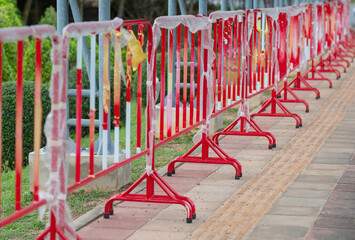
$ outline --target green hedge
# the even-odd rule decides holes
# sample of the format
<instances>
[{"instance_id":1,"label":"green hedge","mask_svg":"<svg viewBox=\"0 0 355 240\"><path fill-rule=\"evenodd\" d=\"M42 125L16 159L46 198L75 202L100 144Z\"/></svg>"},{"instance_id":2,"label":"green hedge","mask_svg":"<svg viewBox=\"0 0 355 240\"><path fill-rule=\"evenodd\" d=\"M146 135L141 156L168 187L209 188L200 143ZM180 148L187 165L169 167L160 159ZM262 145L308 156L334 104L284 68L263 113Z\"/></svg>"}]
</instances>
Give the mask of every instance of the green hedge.
<instances>
[{"instance_id":1,"label":"green hedge","mask_svg":"<svg viewBox=\"0 0 355 240\"><path fill-rule=\"evenodd\" d=\"M16 113L16 89L17 83L13 81L3 83L2 88L2 95L3 99L2 103L3 111L2 109L3 119L2 126L3 136L2 140L3 144L2 146L3 152L3 169L14 169L15 163L15 135ZM34 82L30 81L24 81L23 84L23 161L24 165L28 165L28 154L33 151L33 140L34 136L33 132L34 126ZM43 120L42 125L44 125L45 119L50 110L50 103L48 87L47 85L42 85L42 91L41 89L42 96ZM42 132L41 146L45 146L45 137L43 131Z\"/></svg>"}]
</instances>

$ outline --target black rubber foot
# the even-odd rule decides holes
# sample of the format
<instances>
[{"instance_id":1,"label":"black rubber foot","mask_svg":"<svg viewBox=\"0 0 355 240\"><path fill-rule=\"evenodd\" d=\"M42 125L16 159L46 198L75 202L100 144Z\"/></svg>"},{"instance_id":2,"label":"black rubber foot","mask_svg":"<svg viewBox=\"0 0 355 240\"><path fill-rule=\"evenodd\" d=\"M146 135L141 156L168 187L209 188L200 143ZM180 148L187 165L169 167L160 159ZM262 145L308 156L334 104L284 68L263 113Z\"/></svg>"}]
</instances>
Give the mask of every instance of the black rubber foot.
<instances>
[{"instance_id":1,"label":"black rubber foot","mask_svg":"<svg viewBox=\"0 0 355 240\"><path fill-rule=\"evenodd\" d=\"M186 221L188 223L192 223L192 218L187 218Z\"/></svg>"},{"instance_id":2,"label":"black rubber foot","mask_svg":"<svg viewBox=\"0 0 355 240\"><path fill-rule=\"evenodd\" d=\"M219 142L215 142L218 146L219 146Z\"/></svg>"},{"instance_id":3,"label":"black rubber foot","mask_svg":"<svg viewBox=\"0 0 355 240\"><path fill-rule=\"evenodd\" d=\"M276 148L276 144L273 144L273 148Z\"/></svg>"},{"instance_id":4,"label":"black rubber foot","mask_svg":"<svg viewBox=\"0 0 355 240\"><path fill-rule=\"evenodd\" d=\"M309 111L309 109L306 109L305 112L308 113Z\"/></svg>"},{"instance_id":5,"label":"black rubber foot","mask_svg":"<svg viewBox=\"0 0 355 240\"><path fill-rule=\"evenodd\" d=\"M171 172L167 172L167 176L171 177L172 175L172 173Z\"/></svg>"},{"instance_id":6,"label":"black rubber foot","mask_svg":"<svg viewBox=\"0 0 355 240\"><path fill-rule=\"evenodd\" d=\"M268 149L272 149L273 147L273 145L269 145L268 148Z\"/></svg>"},{"instance_id":7,"label":"black rubber foot","mask_svg":"<svg viewBox=\"0 0 355 240\"><path fill-rule=\"evenodd\" d=\"M346 70L344 70L344 73L346 73Z\"/></svg>"},{"instance_id":8,"label":"black rubber foot","mask_svg":"<svg viewBox=\"0 0 355 240\"><path fill-rule=\"evenodd\" d=\"M175 174L175 169L174 169L170 172L173 174Z\"/></svg>"},{"instance_id":9,"label":"black rubber foot","mask_svg":"<svg viewBox=\"0 0 355 240\"><path fill-rule=\"evenodd\" d=\"M279 98L277 99L281 98L281 95L277 95L276 98Z\"/></svg>"},{"instance_id":10,"label":"black rubber foot","mask_svg":"<svg viewBox=\"0 0 355 240\"><path fill-rule=\"evenodd\" d=\"M114 213L114 211L113 210L109 210L109 215L113 215Z\"/></svg>"},{"instance_id":11,"label":"black rubber foot","mask_svg":"<svg viewBox=\"0 0 355 240\"><path fill-rule=\"evenodd\" d=\"M105 219L109 219L109 214L105 213L104 212L104 217Z\"/></svg>"},{"instance_id":12,"label":"black rubber foot","mask_svg":"<svg viewBox=\"0 0 355 240\"><path fill-rule=\"evenodd\" d=\"M296 125L296 128L299 128L299 125Z\"/></svg>"},{"instance_id":13,"label":"black rubber foot","mask_svg":"<svg viewBox=\"0 0 355 240\"><path fill-rule=\"evenodd\" d=\"M331 88L332 88L332 84L331 86L328 87Z\"/></svg>"},{"instance_id":14,"label":"black rubber foot","mask_svg":"<svg viewBox=\"0 0 355 240\"><path fill-rule=\"evenodd\" d=\"M240 175L235 175L235 179L238 180L240 179Z\"/></svg>"},{"instance_id":15,"label":"black rubber foot","mask_svg":"<svg viewBox=\"0 0 355 240\"><path fill-rule=\"evenodd\" d=\"M242 177L242 173L239 174L240 178Z\"/></svg>"},{"instance_id":16,"label":"black rubber foot","mask_svg":"<svg viewBox=\"0 0 355 240\"><path fill-rule=\"evenodd\" d=\"M192 219L196 219L196 214L192 214Z\"/></svg>"},{"instance_id":17,"label":"black rubber foot","mask_svg":"<svg viewBox=\"0 0 355 240\"><path fill-rule=\"evenodd\" d=\"M317 96L316 99L317 100L321 97L319 96Z\"/></svg>"},{"instance_id":18,"label":"black rubber foot","mask_svg":"<svg viewBox=\"0 0 355 240\"><path fill-rule=\"evenodd\" d=\"M300 126L298 127L302 127L302 123L298 125Z\"/></svg>"}]
</instances>

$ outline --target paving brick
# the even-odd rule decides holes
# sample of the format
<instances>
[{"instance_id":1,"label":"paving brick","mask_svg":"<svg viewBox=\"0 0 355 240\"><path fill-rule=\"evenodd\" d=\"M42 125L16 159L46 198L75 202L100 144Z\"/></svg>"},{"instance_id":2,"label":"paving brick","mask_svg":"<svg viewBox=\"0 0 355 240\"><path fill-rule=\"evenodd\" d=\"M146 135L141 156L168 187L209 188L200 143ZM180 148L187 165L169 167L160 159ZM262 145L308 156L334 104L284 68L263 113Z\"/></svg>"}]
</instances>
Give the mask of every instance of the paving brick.
<instances>
[{"instance_id":1,"label":"paving brick","mask_svg":"<svg viewBox=\"0 0 355 240\"><path fill-rule=\"evenodd\" d=\"M269 211L268 214L275 215L279 215L298 216L312 216L316 217L319 212L321 207L303 207L287 206L283 206L279 204L275 204Z\"/></svg>"},{"instance_id":2,"label":"paving brick","mask_svg":"<svg viewBox=\"0 0 355 240\"><path fill-rule=\"evenodd\" d=\"M355 235L355 230L341 229L334 229L328 228L330 229L319 228L315 228L310 231L311 232L307 235L307 239L332 240L336 239L347 240L353 240Z\"/></svg>"},{"instance_id":3,"label":"paving brick","mask_svg":"<svg viewBox=\"0 0 355 240\"><path fill-rule=\"evenodd\" d=\"M315 223L315 227L326 228L346 229L351 229L351 230L355 229L355 219L353 218L340 218L320 216Z\"/></svg>"},{"instance_id":4,"label":"paving brick","mask_svg":"<svg viewBox=\"0 0 355 240\"><path fill-rule=\"evenodd\" d=\"M355 184L355 176L353 177L341 177L338 182L338 183L345 184Z\"/></svg>"},{"instance_id":5,"label":"paving brick","mask_svg":"<svg viewBox=\"0 0 355 240\"><path fill-rule=\"evenodd\" d=\"M324 207L331 207L348 208L355 208L355 200L353 199L342 199L330 197L326 203Z\"/></svg>"},{"instance_id":6,"label":"paving brick","mask_svg":"<svg viewBox=\"0 0 355 240\"><path fill-rule=\"evenodd\" d=\"M282 238L286 239L291 238L301 238L305 236L308 230L309 229L305 227L289 226L259 226L255 228L255 229L248 239L253 239L251 238L260 239L270 238L273 239Z\"/></svg>"},{"instance_id":7,"label":"paving brick","mask_svg":"<svg viewBox=\"0 0 355 240\"><path fill-rule=\"evenodd\" d=\"M343 218L355 218L355 209L353 208L342 208L325 206L321 211L320 214L322 216L332 217Z\"/></svg>"},{"instance_id":8,"label":"paving brick","mask_svg":"<svg viewBox=\"0 0 355 240\"><path fill-rule=\"evenodd\" d=\"M330 192L329 190L325 191L318 190L300 189L288 188L283 194L283 196L293 197L304 198L314 198L325 199L329 196Z\"/></svg>"},{"instance_id":9,"label":"paving brick","mask_svg":"<svg viewBox=\"0 0 355 240\"><path fill-rule=\"evenodd\" d=\"M307 189L322 190L326 190L333 189L335 185L334 183L311 183L297 182L293 182L289 187L289 188L302 189Z\"/></svg>"},{"instance_id":10,"label":"paving brick","mask_svg":"<svg viewBox=\"0 0 355 240\"><path fill-rule=\"evenodd\" d=\"M295 226L309 228L313 225L314 221L314 217L304 216L296 216L288 215L290 216L284 215L274 215L266 214L262 219L259 223L259 224L263 226L263 225L290 226Z\"/></svg>"},{"instance_id":11,"label":"paving brick","mask_svg":"<svg viewBox=\"0 0 355 240\"><path fill-rule=\"evenodd\" d=\"M355 184L337 184L336 188L335 186L335 191L344 191L355 192Z\"/></svg>"},{"instance_id":12,"label":"paving brick","mask_svg":"<svg viewBox=\"0 0 355 240\"><path fill-rule=\"evenodd\" d=\"M295 182L299 182L314 183L336 183L338 180L338 176L331 176L311 175L307 175L301 174L303 175L299 175L295 180Z\"/></svg>"},{"instance_id":13,"label":"paving brick","mask_svg":"<svg viewBox=\"0 0 355 240\"><path fill-rule=\"evenodd\" d=\"M326 200L326 199L313 198L293 197L281 196L277 202L277 204L278 204L282 206L287 206L306 207L319 207L323 206Z\"/></svg>"},{"instance_id":14,"label":"paving brick","mask_svg":"<svg viewBox=\"0 0 355 240\"><path fill-rule=\"evenodd\" d=\"M346 168L348 166L341 164L329 164L315 163L311 162L304 171L304 172L312 170L321 170L328 171L326 170L333 171L339 171L343 172Z\"/></svg>"},{"instance_id":15,"label":"paving brick","mask_svg":"<svg viewBox=\"0 0 355 240\"><path fill-rule=\"evenodd\" d=\"M127 239L132 240L147 240L166 239L182 240L186 239L189 235L189 233L185 232L168 231L164 231L160 230L161 231L145 230L138 230L129 238Z\"/></svg>"},{"instance_id":16,"label":"paving brick","mask_svg":"<svg viewBox=\"0 0 355 240\"><path fill-rule=\"evenodd\" d=\"M355 200L355 194L352 192L335 191L329 196L333 199L348 199Z\"/></svg>"},{"instance_id":17,"label":"paving brick","mask_svg":"<svg viewBox=\"0 0 355 240\"><path fill-rule=\"evenodd\" d=\"M130 235L134 233L134 230L117 229L113 228L108 228L90 227L86 227L81 230L78 233L81 238L87 240L120 240L127 239Z\"/></svg>"}]
</instances>

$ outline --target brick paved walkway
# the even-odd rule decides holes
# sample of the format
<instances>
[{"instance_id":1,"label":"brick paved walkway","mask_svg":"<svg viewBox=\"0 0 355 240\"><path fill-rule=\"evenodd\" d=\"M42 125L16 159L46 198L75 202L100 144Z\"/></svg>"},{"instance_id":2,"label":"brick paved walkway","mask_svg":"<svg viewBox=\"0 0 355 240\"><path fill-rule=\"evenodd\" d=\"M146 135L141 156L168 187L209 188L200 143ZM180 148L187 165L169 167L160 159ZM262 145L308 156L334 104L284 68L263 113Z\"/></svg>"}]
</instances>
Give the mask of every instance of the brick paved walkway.
<instances>
[{"instance_id":1,"label":"brick paved walkway","mask_svg":"<svg viewBox=\"0 0 355 240\"><path fill-rule=\"evenodd\" d=\"M300 97L306 99L310 105L310 113L304 113L304 105L288 105L293 112L300 114L304 122L304 128L296 129L294 119L256 118L262 128L273 133L277 141L277 149L267 150L267 141L263 138L229 136L221 140L220 145L226 152L240 161L243 166L243 179L235 181L232 167L195 164L183 164L173 177L164 177L179 193L189 197L194 201L197 209L197 219L191 224L185 224L186 214L182 206L161 204L150 204L125 202L114 207L115 214L108 219L100 218L79 231L83 239L193 239L252 239L319 238L331 236L329 232L343 236L350 236L355 227L355 220L344 209L354 209L355 193L354 185L355 173L353 166L348 166L355 149L355 120L352 120L355 112L355 68L350 68L340 81L333 81L333 88L329 89L327 83L315 82L311 84L317 86L321 93L321 99L316 101L313 93L299 93ZM336 216L343 220L344 225L331 227ZM328 197L340 178L341 179L332 194ZM337 193L341 193L337 199Z\"/></svg>"}]
</instances>

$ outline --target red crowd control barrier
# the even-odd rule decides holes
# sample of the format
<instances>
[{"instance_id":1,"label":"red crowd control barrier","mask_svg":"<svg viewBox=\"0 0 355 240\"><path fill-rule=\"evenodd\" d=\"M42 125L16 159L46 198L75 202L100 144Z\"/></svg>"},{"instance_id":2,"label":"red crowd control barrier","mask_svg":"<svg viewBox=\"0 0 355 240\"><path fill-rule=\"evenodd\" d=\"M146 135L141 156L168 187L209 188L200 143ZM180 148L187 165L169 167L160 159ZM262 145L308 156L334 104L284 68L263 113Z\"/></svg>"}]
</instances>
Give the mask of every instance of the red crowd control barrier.
<instances>
[{"instance_id":1,"label":"red crowd control barrier","mask_svg":"<svg viewBox=\"0 0 355 240\"><path fill-rule=\"evenodd\" d=\"M271 26L271 22L269 18L256 14L254 15L256 24L252 27L254 32L251 39L247 39L249 27L246 20L247 16L244 11L232 12L220 12L211 13L210 20L214 25L214 29L221 29L218 33L214 31L215 39L219 46L218 62L215 62L213 69L217 69L218 75L218 87L220 85L222 72L226 72L227 66L229 71L233 70L233 79L229 73L229 83L236 80L237 90L237 98L241 104L240 111L240 116L225 129L217 133L213 136L213 140L217 143L220 135L234 135L257 136L263 136L267 138L269 142L269 149L277 145L274 137L271 133L262 131L253 119L249 115L249 104L248 102L249 96L261 91L268 89L272 86L272 70L273 64L271 63L272 57L272 52L269 44L272 40L271 30L268 34L260 32L267 26ZM231 49L234 42L234 66L228 65L227 58L222 58L221 52L223 51L222 44L227 42L225 36L231 38L228 42L230 45L229 49ZM232 31L221 32L223 23L232 25L234 30L234 36ZM248 47L250 52L248 65L246 59ZM240 122L240 130L234 130L234 127ZM217 102L217 109L220 109L219 102ZM249 126L255 131L249 131L248 126ZM246 45L250 41L254 44ZM233 97L235 97L235 91L233 91ZM227 75L223 74L225 80ZM218 93L220 96L220 86ZM222 69L223 63L225 67ZM217 47L214 51L217 52Z\"/></svg>"},{"instance_id":2,"label":"red crowd control barrier","mask_svg":"<svg viewBox=\"0 0 355 240\"><path fill-rule=\"evenodd\" d=\"M49 226L37 239L43 239L48 235L51 239L55 239L57 235L64 239L69 239L66 235L67 232L71 237L77 237L73 229L66 220L66 205L65 201L66 193L66 183L64 166L65 162L65 133L66 99L66 85L62 75L61 62L61 39L52 26L44 25L40 26L0 29L0 62L2 64L3 47L11 43L17 43L17 77L16 100L16 114L15 165L16 171L14 213L0 220L0 228L47 204L49 209L50 221ZM28 206L23 207L21 204L22 199L21 192L22 167L23 161L23 109L24 105L23 98L23 91L24 81L23 77L24 51L24 42L30 38L35 39L35 51L34 100L34 125L33 129L34 139L33 194L33 203ZM41 96L42 74L42 42L48 39L51 41L51 59L52 63L51 86L51 112L47 118L45 129L47 141L46 151L45 153L48 158L50 163L49 170L49 178L48 182L49 186L46 193L39 190L39 183L40 155L42 128L42 109ZM0 64L0 87L2 84L2 75L3 65ZM1 177L2 155L2 151L0 151L0 175ZM0 99L0 110L2 107L2 99Z\"/></svg>"},{"instance_id":3,"label":"red crowd control barrier","mask_svg":"<svg viewBox=\"0 0 355 240\"><path fill-rule=\"evenodd\" d=\"M167 24L163 24L163 19L160 18L156 20L156 26L160 27L162 31L162 43L161 51L164 51L165 38L164 37L167 25L170 35L168 43L172 51L173 37L173 32L176 27L178 43L179 45L180 29L184 25L185 37L191 32L191 62L190 68L191 72L190 91L190 126L190 130L193 127L191 119L194 119L199 124L203 123L202 128L198 134L199 140L187 153L182 156L175 158L168 166L168 177L175 173L175 162L182 162L204 163L217 164L227 164L233 166L236 172L234 178L239 179L242 175L242 171L240 163L229 156L209 137L209 122L213 109L213 85L212 76L214 75L211 68L215 58L213 51L211 33L211 25L208 18L203 16L179 16L175 17L167 17L165 22L178 22L172 28ZM224 54L218 58L219 63L222 57L225 64L223 90L223 106L226 107L228 98L228 105L230 105L232 100L231 93L231 70L232 72L231 50L227 55L227 43L223 47ZM167 112L168 117L167 119L168 137L171 137L169 129L171 123L168 116L171 115L171 91L172 78L171 67L169 67L168 91ZM161 103L160 113L161 119L160 124L162 130L164 126L163 122L164 108L163 104L164 94L163 88L160 95ZM197 64L197 80L196 101L193 96L195 94L193 77L195 64ZM178 116L180 109L179 104L180 98L177 86L176 91L176 116ZM218 86L219 92L217 101L221 101L221 70L219 69ZM190 156L200 145L202 148L201 156ZM231 23L223 22L227 25L223 26L229 34L232 35ZM186 95L183 95L183 118L186 117L185 103ZM194 49L195 41L197 41L197 47L198 57L194 60ZM229 82L227 87L226 73L227 63L229 70ZM208 154L211 149L218 157L212 157ZM229 44L229 49L231 49L232 42L232 37L228 37ZM169 59L169 66L173 64L172 59ZM184 93L188 92L184 83ZM187 65L186 57L183 64ZM176 65L181 63L179 58ZM188 49L184 48L184 55ZM176 79L177 85L180 79ZM164 60L161 65L164 66ZM163 87L163 80L161 82ZM233 85L235 88L235 81Z\"/></svg>"},{"instance_id":4,"label":"red crowd control barrier","mask_svg":"<svg viewBox=\"0 0 355 240\"><path fill-rule=\"evenodd\" d=\"M170 186L166 182L155 170L154 161L155 150L156 146L155 141L155 114L155 100L160 98L162 108L160 109L161 118L159 119L164 119L164 102L167 102L167 121L164 127L164 120L160 124L160 137L162 140L164 128L169 138L172 138L173 104L173 67L173 56L170 54L167 63L168 68L167 87L167 101L165 101L165 96L166 56L165 58L167 31L169 38L167 46L171 54L173 50L174 29L177 27L177 31L180 35L177 36L177 41L181 45L181 29L184 25L184 32L190 27L189 23L192 22L201 27L200 31L205 30L204 36L208 35L208 26L204 21L203 17L184 16L184 18L172 17L161 17L156 19L153 29L153 33L150 25L148 24L149 42L155 46L150 45L148 49L147 102L147 145L148 151L146 172L130 187L124 192L111 197L106 204L104 217L109 219L109 215L113 213L113 202L118 200L127 201L163 203L179 204L184 206L187 212L187 222L190 223L196 218L195 204L188 198L180 195ZM160 94L156 92L156 85L155 81L157 64L157 50L160 39L159 38L161 33L161 56L161 77ZM146 180L147 187L145 194L131 194L132 190L136 188L143 180ZM165 195L161 195L155 194L155 183L164 191ZM202 34L198 32L199 44L198 50L200 54L201 46ZM204 50L204 58L208 59L208 52ZM192 32L191 43L194 42L194 32ZM194 80L194 72L191 70L192 75L191 80ZM179 132L179 124L177 124L176 132ZM191 52L191 58L194 59L194 54ZM179 44L177 49L182 49ZM201 71L201 65L197 68ZM177 100L180 94L176 94ZM179 92L179 83L177 89ZM204 84L205 89L208 86ZM155 37L154 41L151 37ZM195 66L191 65L191 69ZM198 78L198 85L200 79ZM203 39L206 40L205 36Z\"/></svg>"},{"instance_id":5,"label":"red crowd control barrier","mask_svg":"<svg viewBox=\"0 0 355 240\"><path fill-rule=\"evenodd\" d=\"M295 91L313 91L319 99L319 91L306 81L313 80L331 81L323 76L322 72L329 72L340 78L339 67L346 71L355 54L354 32L349 29L349 1L331 1L322 3L293 7L244 11L221 11L212 13L209 17L201 16L178 16L157 18L153 27L147 20L124 21L117 18L111 21L69 24L64 30L62 39L51 26L0 29L0 91L3 79L3 47L9 43L17 43L17 76L15 163L16 172L14 213L0 220L0 228L47 204L50 216L49 226L39 235L38 239L59 237L63 239L79 238L70 223L70 216L66 201L66 194L146 155L146 172L124 192L113 196L106 202L104 218L108 218L113 212L113 201L129 201L180 204L186 208L188 224L197 216L194 204L189 198L179 195L155 170L154 161L156 148L201 125L197 144L185 154L173 160L168 167L168 176L175 174L175 162L226 164L234 166L236 179L242 178L242 168L240 163L226 154L217 143L220 135L262 136L268 139L269 148L276 147L276 140L271 133L263 131L252 118L257 116L290 117L296 119L296 127L302 126L302 119L296 114L290 112L282 102L303 103L309 111L309 104L296 96ZM35 67L34 142L34 199L32 205L21 207L21 196L23 92L23 59L24 41L31 37L36 39ZM50 163L48 189L44 192L39 191L39 157L42 127L40 86L41 82L41 41L47 38L52 42L51 112L47 119L45 128L47 141L46 153ZM240 103L240 112L238 118L224 130L215 134L213 138L209 137L210 119L233 107ZM75 182L68 185L66 167L68 154L66 142L68 125L75 126ZM102 36L102 66L99 76L103 81L98 90L102 93L99 103L99 120L95 110L97 89L96 82L96 62L97 36ZM83 39L90 37L90 61L89 74L90 90L83 88ZM271 98L264 102L259 112L249 115L249 99L268 90L272 92ZM89 172L83 172L82 127L89 127ZM76 119L67 119L67 95L76 97ZM77 62L69 66L67 62L69 55L69 42L71 38L76 39ZM120 119L125 121L125 159L120 159ZM76 89L68 89L68 73L73 65L76 69ZM90 97L89 119L83 119L83 97ZM113 104L114 143L110 139L110 108ZM146 179L146 193L132 194L133 190ZM98 150L94 150L97 143L94 127L100 127L102 134ZM143 113L144 82L147 86L146 113ZM100 170L95 169L95 156L102 155ZM291 82L287 82L288 75L292 70L297 70L297 76ZM311 61L311 68L301 75L301 69L307 61ZM203 148L200 156L190 156L199 146ZM126 116L119 110L123 100L126 105ZM160 187L166 194L156 194L155 187ZM137 122L132 121L133 110L137 110ZM0 121L2 121L2 100L0 95ZM132 135L137 137L132 144L137 150L131 150ZM121 96L121 88L126 87L125 96ZM2 145L0 151L0 171L2 163ZM213 151L218 157L210 157L209 150ZM113 101L111 105L110 96L113 89ZM282 90L276 87L283 81ZM137 92L137 99L133 99L133 92ZM142 122L146 118L146 132ZM108 161L113 154L113 162ZM240 129L234 129L239 124ZM147 71L143 68L146 63Z\"/></svg>"}]
</instances>

